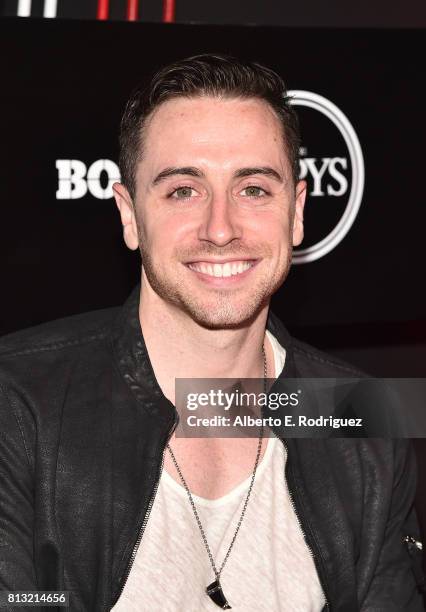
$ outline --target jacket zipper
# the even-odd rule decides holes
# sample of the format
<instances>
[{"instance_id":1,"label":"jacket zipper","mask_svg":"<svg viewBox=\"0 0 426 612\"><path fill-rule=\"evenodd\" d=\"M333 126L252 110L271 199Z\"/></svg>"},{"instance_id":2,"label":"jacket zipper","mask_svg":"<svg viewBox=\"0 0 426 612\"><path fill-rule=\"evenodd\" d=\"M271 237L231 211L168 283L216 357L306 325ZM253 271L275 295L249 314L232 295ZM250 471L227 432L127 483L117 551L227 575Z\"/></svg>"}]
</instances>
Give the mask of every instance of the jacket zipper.
<instances>
[{"instance_id":1,"label":"jacket zipper","mask_svg":"<svg viewBox=\"0 0 426 612\"><path fill-rule=\"evenodd\" d=\"M146 512L135 544L133 548L132 553L126 568L120 589L116 598L114 599L113 606L117 603L123 591L129 576L133 564L139 547L148 521L153 504L155 499L162 473L164 462L164 451L166 446L178 424L178 420L177 418L168 434L167 439L162 452L162 458L160 467L152 493L148 503L148 507Z\"/></svg>"},{"instance_id":2,"label":"jacket zipper","mask_svg":"<svg viewBox=\"0 0 426 612\"><path fill-rule=\"evenodd\" d=\"M285 473L286 481L289 494L290 502L302 533L310 555L312 558L316 567L318 576L325 598L325 610L331 612L331 607L328 598L328 594L326 586L318 560L310 544L308 543L305 530L304 530L300 516L294 500L293 494L290 488L287 476L289 460L290 460L289 455L287 441L277 436L279 440L283 443L287 456L286 460Z\"/></svg>"},{"instance_id":3,"label":"jacket zipper","mask_svg":"<svg viewBox=\"0 0 426 612\"><path fill-rule=\"evenodd\" d=\"M166 443L163 449L161 465L158 476L156 480L154 488L148 504L148 507L135 544L125 572L123 581L117 596L114 601L113 606L117 603L123 591L128 578L143 536L150 514L153 505L160 481L164 463L164 450L174 431L178 423L176 419L168 435ZM296 517L310 555L313 560L317 570L319 579L325 598L325 609L331 611L331 607L328 600L327 590L320 569L319 564L312 548L308 542L306 537L306 533L303 527L294 499L293 494L290 488L287 477L289 458L288 446L285 439L278 438L283 444L287 454L285 471L286 481L291 505Z\"/></svg>"}]
</instances>

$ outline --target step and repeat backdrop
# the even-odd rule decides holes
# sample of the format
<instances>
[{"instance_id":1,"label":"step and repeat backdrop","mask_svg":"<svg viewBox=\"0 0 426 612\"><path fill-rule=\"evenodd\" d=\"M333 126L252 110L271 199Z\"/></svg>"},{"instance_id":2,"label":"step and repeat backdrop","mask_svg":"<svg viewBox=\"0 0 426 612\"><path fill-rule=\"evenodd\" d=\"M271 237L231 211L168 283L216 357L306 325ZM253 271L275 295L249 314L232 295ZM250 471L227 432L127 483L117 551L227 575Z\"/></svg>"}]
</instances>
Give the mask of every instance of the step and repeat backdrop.
<instances>
[{"instance_id":1,"label":"step and repeat backdrop","mask_svg":"<svg viewBox=\"0 0 426 612\"><path fill-rule=\"evenodd\" d=\"M0 334L62 316L121 303L139 279L140 265L138 254L128 252L122 242L120 221L112 197L111 183L119 179L117 135L121 113L130 91L159 65L200 52L223 52L259 61L278 71L286 81L302 124L301 173L308 183L305 242L296 250L291 275L274 299L273 309L293 331L324 346L343 347L362 342L426 342L425 239L425 129L424 30L328 30L100 22L5 18L0 20L1 106L1 189L2 205L0 231L2 301Z\"/></svg>"}]
</instances>

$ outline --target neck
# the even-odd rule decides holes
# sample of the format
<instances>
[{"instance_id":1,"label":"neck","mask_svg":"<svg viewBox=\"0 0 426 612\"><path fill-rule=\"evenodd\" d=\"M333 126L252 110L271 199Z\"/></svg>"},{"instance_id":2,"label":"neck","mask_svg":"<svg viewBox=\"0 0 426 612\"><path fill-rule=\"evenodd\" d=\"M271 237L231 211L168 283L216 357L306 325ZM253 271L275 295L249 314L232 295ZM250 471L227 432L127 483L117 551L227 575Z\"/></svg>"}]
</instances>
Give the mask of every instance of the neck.
<instances>
[{"instance_id":1,"label":"neck","mask_svg":"<svg viewBox=\"0 0 426 612\"><path fill-rule=\"evenodd\" d=\"M265 306L248 325L235 329L218 329L212 330L201 326L178 308L164 301L149 287L141 287L139 316L144 339L157 381L164 394L171 402L175 404L175 378L262 378L264 374L262 347L264 342L269 376L273 376L273 360L272 349L264 336L269 305Z\"/></svg>"}]
</instances>

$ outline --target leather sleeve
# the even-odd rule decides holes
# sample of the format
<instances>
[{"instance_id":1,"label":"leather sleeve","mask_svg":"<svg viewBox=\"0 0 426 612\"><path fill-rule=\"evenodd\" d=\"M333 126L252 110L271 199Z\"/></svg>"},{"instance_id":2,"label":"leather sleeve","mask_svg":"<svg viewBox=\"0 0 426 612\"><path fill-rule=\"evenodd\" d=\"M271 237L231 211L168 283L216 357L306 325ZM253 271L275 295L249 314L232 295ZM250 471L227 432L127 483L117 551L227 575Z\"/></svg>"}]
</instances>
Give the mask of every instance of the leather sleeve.
<instances>
[{"instance_id":1,"label":"leather sleeve","mask_svg":"<svg viewBox=\"0 0 426 612\"><path fill-rule=\"evenodd\" d=\"M18 412L9 400L6 390L0 384L0 590L37 590L37 584L33 559L34 555L33 550L34 498L33 472ZM16 606L10 610L19 610Z\"/></svg>"},{"instance_id":2,"label":"leather sleeve","mask_svg":"<svg viewBox=\"0 0 426 612\"><path fill-rule=\"evenodd\" d=\"M408 535L420 541L418 524L413 505L416 485L416 465L414 453L410 441L400 439L394 441L394 483L388 519L381 550L379 554L376 570L365 599L362 603L360 608L361 612L420 612L424 610L423 598L417 586L415 575L415 562L410 555L404 539Z\"/></svg>"}]
</instances>

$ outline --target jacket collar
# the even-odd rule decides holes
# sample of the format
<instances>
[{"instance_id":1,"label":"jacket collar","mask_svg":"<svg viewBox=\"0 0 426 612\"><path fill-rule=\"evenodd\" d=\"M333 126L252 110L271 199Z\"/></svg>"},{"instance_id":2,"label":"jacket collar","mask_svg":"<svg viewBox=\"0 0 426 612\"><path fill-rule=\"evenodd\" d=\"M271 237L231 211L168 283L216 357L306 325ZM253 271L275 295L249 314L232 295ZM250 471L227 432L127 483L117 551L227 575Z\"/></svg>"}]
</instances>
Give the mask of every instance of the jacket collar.
<instances>
[{"instance_id":1,"label":"jacket collar","mask_svg":"<svg viewBox=\"0 0 426 612\"><path fill-rule=\"evenodd\" d=\"M140 403L154 416L171 425L173 421L175 412L173 404L164 396L155 376L142 333L139 318L139 308L140 284L133 291L119 312L114 324L112 335L113 348L118 366L124 379ZM294 359L292 338L278 317L269 311L267 322L267 328L286 350L285 366L278 379L297 377Z\"/></svg>"},{"instance_id":2,"label":"jacket collar","mask_svg":"<svg viewBox=\"0 0 426 612\"><path fill-rule=\"evenodd\" d=\"M279 318L270 310L269 311L266 327L272 334L283 348L285 348L286 352L284 367L277 380L283 379L294 378L298 376L295 363L294 356L293 339Z\"/></svg>"},{"instance_id":3,"label":"jacket collar","mask_svg":"<svg viewBox=\"0 0 426 612\"><path fill-rule=\"evenodd\" d=\"M170 428L175 420L175 409L173 405L164 395L156 379L142 333L139 317L139 306L140 284L133 291L121 309L114 323L112 334L112 342L117 364L122 376L140 405L153 417L158 419Z\"/></svg>"}]
</instances>

